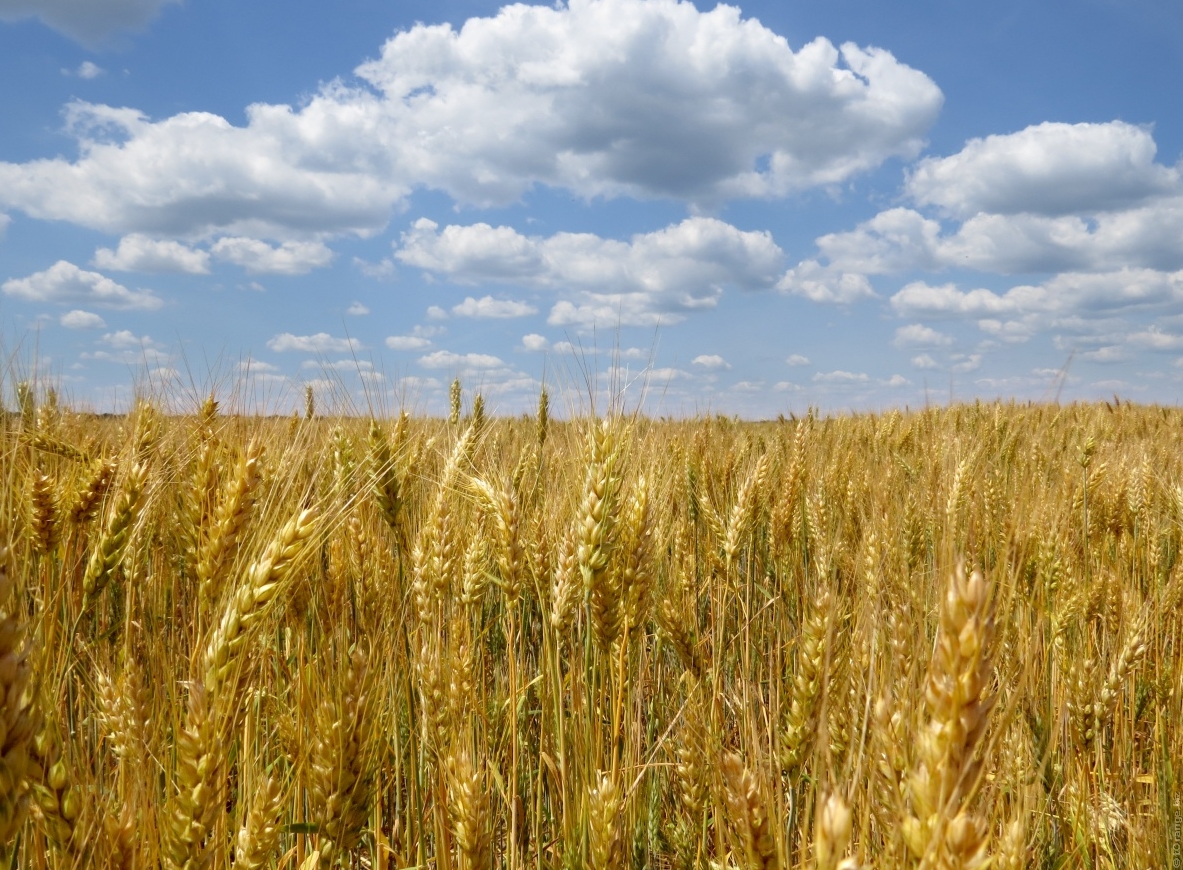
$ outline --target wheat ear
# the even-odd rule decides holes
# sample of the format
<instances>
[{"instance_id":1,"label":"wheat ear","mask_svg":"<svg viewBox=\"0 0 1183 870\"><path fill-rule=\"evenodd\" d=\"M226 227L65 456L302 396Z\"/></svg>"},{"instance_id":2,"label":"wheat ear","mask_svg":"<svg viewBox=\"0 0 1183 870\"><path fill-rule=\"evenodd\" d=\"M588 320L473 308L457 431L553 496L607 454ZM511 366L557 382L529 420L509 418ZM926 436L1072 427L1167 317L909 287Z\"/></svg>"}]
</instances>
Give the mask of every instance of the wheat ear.
<instances>
[{"instance_id":1,"label":"wheat ear","mask_svg":"<svg viewBox=\"0 0 1183 870\"><path fill-rule=\"evenodd\" d=\"M918 765L908 784L916 814L903 823L905 841L924 868L977 868L986 865L986 832L984 823L970 812L969 802L979 785L983 742L990 712L995 700L991 690L992 670L990 651L994 630L993 601L988 584L978 571L966 577L963 562L959 562L951 577L942 605L936 646L928 673L925 699L930 718L918 741Z\"/></svg>"},{"instance_id":2,"label":"wheat ear","mask_svg":"<svg viewBox=\"0 0 1183 870\"><path fill-rule=\"evenodd\" d=\"M147 477L147 469L143 463L137 462L130 468L122 486L108 525L91 553L83 579L83 612L97 605L97 599L109 581L112 573L122 558L127 546L131 530L140 508Z\"/></svg>"},{"instance_id":3,"label":"wheat ear","mask_svg":"<svg viewBox=\"0 0 1183 870\"><path fill-rule=\"evenodd\" d=\"M721 759L720 768L726 791L727 803L733 827L742 844L741 865L748 870L775 870L779 865L773 829L757 779L745 766L738 754L727 752Z\"/></svg>"},{"instance_id":4,"label":"wheat ear","mask_svg":"<svg viewBox=\"0 0 1183 870\"><path fill-rule=\"evenodd\" d=\"M0 544L0 621L0 726L4 730L0 740L0 858L8 858L7 849L21 828L29 805L31 782L36 772L30 744L39 724L38 712L27 689L32 676L28 646L24 638L26 625L19 617L20 608L14 604L15 586L9 571L9 548Z\"/></svg>"}]
</instances>

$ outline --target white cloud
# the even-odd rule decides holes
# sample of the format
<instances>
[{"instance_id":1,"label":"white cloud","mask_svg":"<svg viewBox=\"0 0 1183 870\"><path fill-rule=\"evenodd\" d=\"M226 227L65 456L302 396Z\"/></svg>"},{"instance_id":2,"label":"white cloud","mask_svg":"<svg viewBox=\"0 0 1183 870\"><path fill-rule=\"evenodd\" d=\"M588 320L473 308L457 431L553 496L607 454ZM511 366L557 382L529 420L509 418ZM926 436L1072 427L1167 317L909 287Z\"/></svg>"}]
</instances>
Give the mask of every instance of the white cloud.
<instances>
[{"instance_id":1,"label":"white cloud","mask_svg":"<svg viewBox=\"0 0 1183 870\"><path fill-rule=\"evenodd\" d=\"M1079 212L1108 211L1128 207L1155 195L1178 189L1179 171L1155 163L1156 145L1149 130L1118 121L1106 123L1041 123L1015 133L970 140L958 154L943 158L925 158L909 173L905 190L921 205L934 205L951 214L967 218L977 213L1063 215Z\"/></svg>"},{"instance_id":2,"label":"white cloud","mask_svg":"<svg viewBox=\"0 0 1183 870\"><path fill-rule=\"evenodd\" d=\"M1002 316L1077 314L1083 312L1092 316L1129 309L1157 308L1183 302L1183 271L1169 273L1146 269L1124 269L1105 273L1060 273L1037 285L1018 285L1001 294L985 289L962 291L953 284L934 286L919 281L908 284L889 299L891 307L902 316L936 316L996 319Z\"/></svg>"},{"instance_id":3,"label":"white cloud","mask_svg":"<svg viewBox=\"0 0 1183 870\"><path fill-rule=\"evenodd\" d=\"M731 365L720 355L704 355L697 356L692 360L692 364L700 366L710 371L730 369Z\"/></svg>"},{"instance_id":4,"label":"white cloud","mask_svg":"<svg viewBox=\"0 0 1183 870\"><path fill-rule=\"evenodd\" d=\"M273 364L253 359L248 357L248 358L241 360L238 366L239 370L246 372L255 373L273 374L279 372L280 368Z\"/></svg>"},{"instance_id":5,"label":"white cloud","mask_svg":"<svg viewBox=\"0 0 1183 870\"><path fill-rule=\"evenodd\" d=\"M353 316L365 316L370 314L370 309L360 302L354 301L346 310L346 314Z\"/></svg>"},{"instance_id":6,"label":"white cloud","mask_svg":"<svg viewBox=\"0 0 1183 870\"><path fill-rule=\"evenodd\" d=\"M882 382L885 387L896 388L909 385L911 381L899 374L893 374L890 378Z\"/></svg>"},{"instance_id":7,"label":"white cloud","mask_svg":"<svg viewBox=\"0 0 1183 870\"><path fill-rule=\"evenodd\" d=\"M806 356L799 354L792 354L784 360L786 364L793 367L797 367L809 365L810 361Z\"/></svg>"},{"instance_id":8,"label":"white cloud","mask_svg":"<svg viewBox=\"0 0 1183 870\"><path fill-rule=\"evenodd\" d=\"M402 335L398 336L390 336L385 339L385 344L389 349L397 351L418 350L428 347L433 343L430 340L424 337L413 335Z\"/></svg>"},{"instance_id":9,"label":"white cloud","mask_svg":"<svg viewBox=\"0 0 1183 870\"><path fill-rule=\"evenodd\" d=\"M389 257L374 263L355 256L352 262L364 276L376 280L388 281L394 279L397 273L393 262Z\"/></svg>"},{"instance_id":10,"label":"white cloud","mask_svg":"<svg viewBox=\"0 0 1183 870\"><path fill-rule=\"evenodd\" d=\"M1183 336L1175 335L1164 332L1158 327L1153 325L1146 329L1132 333L1126 337L1132 345L1156 351L1175 351L1183 349Z\"/></svg>"},{"instance_id":11,"label":"white cloud","mask_svg":"<svg viewBox=\"0 0 1183 870\"><path fill-rule=\"evenodd\" d=\"M476 353L459 354L444 350L439 350L420 358L419 362L423 367L431 369L478 370L488 370L505 368L504 362L496 356Z\"/></svg>"},{"instance_id":12,"label":"white cloud","mask_svg":"<svg viewBox=\"0 0 1183 870\"><path fill-rule=\"evenodd\" d=\"M101 248L96 250L93 262L95 267L121 271L160 272L176 272L194 274L209 274L209 256L207 252L190 248L178 242L169 240L155 240L138 233L122 237L116 250Z\"/></svg>"},{"instance_id":13,"label":"white cloud","mask_svg":"<svg viewBox=\"0 0 1183 870\"><path fill-rule=\"evenodd\" d=\"M755 393L762 392L765 388L764 381L738 381L730 387L731 391L743 393Z\"/></svg>"},{"instance_id":14,"label":"white cloud","mask_svg":"<svg viewBox=\"0 0 1183 870\"><path fill-rule=\"evenodd\" d=\"M936 347L953 345L953 338L921 324L909 324L896 329L893 344L897 347Z\"/></svg>"},{"instance_id":15,"label":"white cloud","mask_svg":"<svg viewBox=\"0 0 1183 870\"><path fill-rule=\"evenodd\" d=\"M485 319L508 319L526 316L537 313L537 309L527 303L511 300L496 299L491 296L484 296L478 300L472 297L466 297L464 301L452 308L452 313L457 316Z\"/></svg>"},{"instance_id":16,"label":"white cloud","mask_svg":"<svg viewBox=\"0 0 1183 870\"><path fill-rule=\"evenodd\" d=\"M531 333L523 336L521 340L521 345L524 350L535 352L547 350L550 345L549 341L544 336L535 333Z\"/></svg>"},{"instance_id":17,"label":"white cloud","mask_svg":"<svg viewBox=\"0 0 1183 870\"><path fill-rule=\"evenodd\" d=\"M291 275L302 275L314 269L329 265L333 258L333 252L321 242L285 242L275 248L261 240L243 237L228 237L220 239L211 246L211 253L216 257L243 267L251 274L265 273Z\"/></svg>"},{"instance_id":18,"label":"white cloud","mask_svg":"<svg viewBox=\"0 0 1183 870\"><path fill-rule=\"evenodd\" d=\"M939 367L935 359L930 354L924 353L911 358L911 363L916 369L929 370L936 369Z\"/></svg>"},{"instance_id":19,"label":"white cloud","mask_svg":"<svg viewBox=\"0 0 1183 870\"><path fill-rule=\"evenodd\" d=\"M129 330L120 330L115 332L104 334L101 341L114 349L145 348L155 348L159 346L147 335L139 337Z\"/></svg>"},{"instance_id":20,"label":"white cloud","mask_svg":"<svg viewBox=\"0 0 1183 870\"><path fill-rule=\"evenodd\" d=\"M980 368L982 360L982 354L975 353L967 355L961 354L956 354L951 357L953 363L951 370L955 373L965 373L974 371Z\"/></svg>"},{"instance_id":21,"label":"white cloud","mask_svg":"<svg viewBox=\"0 0 1183 870\"><path fill-rule=\"evenodd\" d=\"M157 309L164 303L149 290L131 290L99 273L82 270L68 261L60 260L48 269L21 279L8 279L0 288L7 295L34 302L85 303L115 309Z\"/></svg>"},{"instance_id":22,"label":"white cloud","mask_svg":"<svg viewBox=\"0 0 1183 870\"><path fill-rule=\"evenodd\" d=\"M872 298L876 295L865 275L824 267L815 260L807 260L788 270L775 286L781 291L806 298L819 303L849 304L864 298Z\"/></svg>"},{"instance_id":23,"label":"white cloud","mask_svg":"<svg viewBox=\"0 0 1183 870\"><path fill-rule=\"evenodd\" d=\"M847 384L865 383L869 381L868 375L864 373L856 373L840 370L836 370L831 372L825 373L818 372L813 376L812 380L819 383L836 385Z\"/></svg>"},{"instance_id":24,"label":"white cloud","mask_svg":"<svg viewBox=\"0 0 1183 870\"><path fill-rule=\"evenodd\" d=\"M416 25L385 42L380 57L356 68L357 81L334 79L300 106L257 104L247 107L245 127L208 112L189 112L153 121L135 110L72 103L68 128L80 143L80 157L0 164L0 207L18 208L37 218L65 220L119 235L134 232L192 237L223 234L286 239L309 233L371 233L383 228L394 208L416 187L442 190L460 203L484 206L510 203L538 184L564 188L582 197L661 197L708 205L735 198L782 196L805 187L838 184L895 156L916 156L944 98L932 80L882 50L816 39L794 52L785 39L727 4L700 13L692 3L673 0L574 0L562 6L508 4L494 17L469 19L458 32L449 25ZM2 0L10 17L43 9L29 0ZM121 0L140 9L140 21L159 4L154 0ZM83 0L50 0L49 6L84 8Z\"/></svg>"},{"instance_id":25,"label":"white cloud","mask_svg":"<svg viewBox=\"0 0 1183 870\"><path fill-rule=\"evenodd\" d=\"M768 232L746 232L713 218L694 217L654 232L634 235L627 243L591 234L559 233L546 238L525 236L510 227L493 227L487 224L440 227L430 220L420 218L404 236L395 257L401 261L462 283L499 282L575 293L575 301L563 300L553 307L548 321L555 325L605 323L643 325L676 322L695 309L714 307L725 286L754 290L773 286L784 256Z\"/></svg>"},{"instance_id":26,"label":"white cloud","mask_svg":"<svg viewBox=\"0 0 1183 870\"><path fill-rule=\"evenodd\" d=\"M319 333L312 335L301 336L288 333L281 333L267 341L267 347L275 352L294 351L313 353L336 353L354 351L361 349L360 342L352 338L337 338L325 333Z\"/></svg>"},{"instance_id":27,"label":"white cloud","mask_svg":"<svg viewBox=\"0 0 1183 870\"><path fill-rule=\"evenodd\" d=\"M148 23L158 12L161 7L180 0L0 0L0 21L10 21L34 17L55 30L86 46L96 46L120 30L138 30Z\"/></svg>"},{"instance_id":28,"label":"white cloud","mask_svg":"<svg viewBox=\"0 0 1183 870\"><path fill-rule=\"evenodd\" d=\"M426 309L426 317L430 320L444 320L448 318L447 312L441 307L433 304Z\"/></svg>"},{"instance_id":29,"label":"white cloud","mask_svg":"<svg viewBox=\"0 0 1183 870\"><path fill-rule=\"evenodd\" d=\"M102 349L80 355L81 359L137 366L141 365L160 370L171 362L171 357L163 352L160 345L148 336L137 336L129 330L120 330L104 334L98 343L110 349Z\"/></svg>"},{"instance_id":30,"label":"white cloud","mask_svg":"<svg viewBox=\"0 0 1183 870\"><path fill-rule=\"evenodd\" d=\"M62 326L69 329L101 329L106 327L105 321L97 314L78 309L63 314L59 321Z\"/></svg>"},{"instance_id":31,"label":"white cloud","mask_svg":"<svg viewBox=\"0 0 1183 870\"><path fill-rule=\"evenodd\" d=\"M98 77L104 74L105 70L89 60L81 63L75 73L78 77L86 80L90 80Z\"/></svg>"},{"instance_id":32,"label":"white cloud","mask_svg":"<svg viewBox=\"0 0 1183 870\"><path fill-rule=\"evenodd\" d=\"M1126 361L1129 357L1128 353L1125 349L1118 345L1110 345L1091 351L1084 352L1080 355L1083 360L1092 362L1103 363L1117 363Z\"/></svg>"}]
</instances>

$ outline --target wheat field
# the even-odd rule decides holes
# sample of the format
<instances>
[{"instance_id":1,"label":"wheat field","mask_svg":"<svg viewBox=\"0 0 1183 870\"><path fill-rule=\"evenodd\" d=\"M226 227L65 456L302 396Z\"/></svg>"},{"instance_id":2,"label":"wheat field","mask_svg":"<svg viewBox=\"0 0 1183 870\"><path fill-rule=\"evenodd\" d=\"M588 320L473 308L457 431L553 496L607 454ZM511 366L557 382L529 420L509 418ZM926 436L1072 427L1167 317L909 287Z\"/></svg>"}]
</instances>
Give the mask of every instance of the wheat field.
<instances>
[{"instance_id":1,"label":"wheat field","mask_svg":"<svg viewBox=\"0 0 1183 870\"><path fill-rule=\"evenodd\" d=\"M26 387L2 424L0 546L0 866L28 868L433 868L437 870L670 868L1168 868L1181 859L1183 728L1179 547L1183 536L1183 411L1125 404L1053 405L984 404L748 424L716 416L670 422L620 412L552 420L544 393L536 417L492 418L478 396L461 410L458 384L451 417L252 417L222 413L212 397L187 414L142 400L129 415L105 418L73 411Z\"/></svg>"}]
</instances>

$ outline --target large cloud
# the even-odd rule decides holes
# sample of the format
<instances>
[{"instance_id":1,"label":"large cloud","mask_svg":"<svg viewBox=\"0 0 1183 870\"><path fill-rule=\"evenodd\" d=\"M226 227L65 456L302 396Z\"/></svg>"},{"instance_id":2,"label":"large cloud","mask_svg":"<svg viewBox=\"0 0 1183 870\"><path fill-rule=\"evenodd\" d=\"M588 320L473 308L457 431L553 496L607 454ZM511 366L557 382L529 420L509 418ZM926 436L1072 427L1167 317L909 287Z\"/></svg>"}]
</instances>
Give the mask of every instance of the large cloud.
<instances>
[{"instance_id":1,"label":"large cloud","mask_svg":"<svg viewBox=\"0 0 1183 870\"><path fill-rule=\"evenodd\" d=\"M28 301L50 303L88 304L115 309L157 309L164 303L149 290L132 290L97 272L83 270L70 262L61 260L47 269L24 278L6 280L0 288L4 294Z\"/></svg>"},{"instance_id":2,"label":"large cloud","mask_svg":"<svg viewBox=\"0 0 1183 870\"><path fill-rule=\"evenodd\" d=\"M180 0L0 0L0 20L8 21L37 17L47 25L76 41L88 46L97 45L119 30L139 29L149 22L162 6Z\"/></svg>"},{"instance_id":3,"label":"large cloud","mask_svg":"<svg viewBox=\"0 0 1183 870\"><path fill-rule=\"evenodd\" d=\"M972 140L954 156L922 160L906 179L905 192L917 206L937 214L902 206L885 210L848 231L823 235L816 240L818 255L790 269L780 281L781 289L822 302L846 302L872 294L869 276L968 269L990 275L1059 275L1063 280L1050 280L1044 286L1112 286L1113 276L1138 276L1131 287L1169 284L1183 267L1183 183L1179 169L1155 163L1155 143L1147 130L1119 122L1104 124L1040 124L1011 135ZM980 291L957 291L959 301L946 311L1010 305L985 300ZM1030 333L1030 323L1017 330L1005 330L997 335L1007 341ZM1084 304L1087 296L1070 291L1065 298ZM1126 294L1115 290L1114 302L1125 306Z\"/></svg>"},{"instance_id":4,"label":"large cloud","mask_svg":"<svg viewBox=\"0 0 1183 870\"><path fill-rule=\"evenodd\" d=\"M905 189L918 204L936 206L950 214L966 218L978 213L1059 215L1112 210L1136 204L1156 194L1178 189L1179 170L1155 163L1156 145L1149 130L1118 121L1098 124L1042 123L1012 134L970 140L960 152L948 157L923 159L909 174Z\"/></svg>"},{"instance_id":5,"label":"large cloud","mask_svg":"<svg viewBox=\"0 0 1183 870\"><path fill-rule=\"evenodd\" d=\"M560 300L551 311L550 321L557 325L601 321L641 324L676 321L692 310L713 307L726 286L752 290L771 287L778 278L784 255L767 232L745 232L716 219L697 217L652 233L638 234L626 242L584 233L560 233L547 237L524 236L512 228L479 224L441 228L430 220L420 218L404 236L395 256L402 262L466 284L497 282L575 294L573 299Z\"/></svg>"},{"instance_id":6,"label":"large cloud","mask_svg":"<svg viewBox=\"0 0 1183 870\"><path fill-rule=\"evenodd\" d=\"M779 196L804 187L840 182L893 156L915 156L943 100L930 78L898 62L886 51L817 39L794 52L783 38L728 5L703 13L677 0L574 0L564 7L509 5L494 17L469 19L462 27L418 25L389 39L378 58L357 68L360 83L331 82L298 110L286 105L250 105L243 128L212 114L193 112L153 121L136 111L74 102L67 110L68 128L79 142L80 156L0 164L0 206L106 231L194 238L222 234L275 239L380 229L399 201L418 185L443 190L462 203L488 205L512 202L537 183L563 187L582 196L666 197L703 204L741 197Z\"/></svg>"}]
</instances>

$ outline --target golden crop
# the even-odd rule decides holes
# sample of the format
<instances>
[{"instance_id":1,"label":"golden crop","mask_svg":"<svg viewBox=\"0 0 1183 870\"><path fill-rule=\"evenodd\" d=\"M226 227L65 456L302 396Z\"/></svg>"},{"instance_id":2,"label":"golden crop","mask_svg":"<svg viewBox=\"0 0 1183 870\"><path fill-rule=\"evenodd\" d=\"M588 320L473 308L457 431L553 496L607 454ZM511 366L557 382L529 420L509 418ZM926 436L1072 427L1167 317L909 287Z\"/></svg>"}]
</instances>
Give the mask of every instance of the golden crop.
<instances>
[{"instance_id":1,"label":"golden crop","mask_svg":"<svg viewBox=\"0 0 1183 870\"><path fill-rule=\"evenodd\" d=\"M1179 549L1183 534L1183 412L1127 405L987 405L747 424L720 418L662 422L624 415L556 422L542 403L538 419L486 419L480 402L468 417L377 420L319 417L284 419L223 416L211 398L192 416L168 416L143 401L125 418L100 418L27 401L0 431L0 866L30 868L431 868L435 870L675 868L882 868L1171 867L1183 845L1183 717Z\"/></svg>"}]
</instances>

